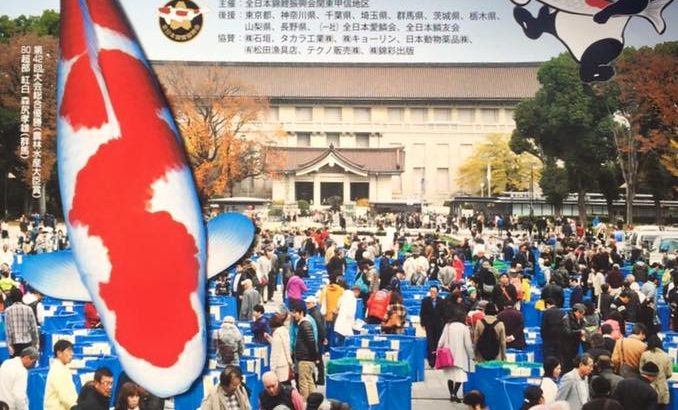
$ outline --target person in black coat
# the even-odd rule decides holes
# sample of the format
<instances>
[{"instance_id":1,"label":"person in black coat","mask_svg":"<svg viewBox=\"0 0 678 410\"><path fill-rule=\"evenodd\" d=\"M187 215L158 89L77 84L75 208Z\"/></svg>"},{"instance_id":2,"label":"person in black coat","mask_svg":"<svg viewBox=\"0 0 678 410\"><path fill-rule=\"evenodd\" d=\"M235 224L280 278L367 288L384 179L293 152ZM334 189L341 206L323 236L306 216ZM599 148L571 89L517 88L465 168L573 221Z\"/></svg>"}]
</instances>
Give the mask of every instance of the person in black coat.
<instances>
[{"instance_id":1,"label":"person in black coat","mask_svg":"<svg viewBox=\"0 0 678 410\"><path fill-rule=\"evenodd\" d=\"M299 258L296 262L296 263L294 267L294 271L300 278L308 277L307 254L308 253L301 251L303 252L299 252Z\"/></svg>"},{"instance_id":2,"label":"person in black coat","mask_svg":"<svg viewBox=\"0 0 678 410\"><path fill-rule=\"evenodd\" d=\"M444 324L443 320L444 310L444 300L439 295L439 289L437 285L432 285L429 290L429 296L422 299L420 313L420 319L422 327L426 330L426 334L428 351L427 358L430 367L433 368L435 364L435 353L442 331Z\"/></svg>"},{"instance_id":3,"label":"person in black coat","mask_svg":"<svg viewBox=\"0 0 678 410\"><path fill-rule=\"evenodd\" d=\"M497 319L504 324L507 343L507 348L521 349L525 348L526 345L524 333L524 321L522 313L512 305L509 305L497 315Z\"/></svg>"},{"instance_id":4,"label":"person in black coat","mask_svg":"<svg viewBox=\"0 0 678 410\"><path fill-rule=\"evenodd\" d=\"M575 304L572 308L571 312L564 317L562 321L563 333L563 339L560 350L561 362L563 373L567 373L574 368L574 360L578 353L579 347L585 335L585 323L584 319L586 308L583 304Z\"/></svg>"},{"instance_id":5,"label":"person in black coat","mask_svg":"<svg viewBox=\"0 0 678 410\"><path fill-rule=\"evenodd\" d=\"M541 299L545 300L551 299L555 305L559 308L563 308L564 296L564 292L562 288L556 282L553 278L549 282L542 290Z\"/></svg>"},{"instance_id":6,"label":"person in black coat","mask_svg":"<svg viewBox=\"0 0 678 410\"><path fill-rule=\"evenodd\" d=\"M624 410L620 403L610 397L611 389L611 385L608 380L600 376L596 376L591 380L590 387L592 391L591 400L582 407L582 410Z\"/></svg>"},{"instance_id":7,"label":"person in black coat","mask_svg":"<svg viewBox=\"0 0 678 410\"><path fill-rule=\"evenodd\" d=\"M500 275L499 282L494 288L492 294L492 301L495 305L499 311L501 311L508 306L514 306L517 300L517 292L515 287L509 281L509 275L505 272Z\"/></svg>"},{"instance_id":8,"label":"person in black coat","mask_svg":"<svg viewBox=\"0 0 678 410\"><path fill-rule=\"evenodd\" d=\"M640 370L640 376L636 377L626 378L618 383L613 396L625 409L642 410L653 410L657 408L657 392L652 388L651 383L656 379L659 372L658 366L653 362L647 362Z\"/></svg>"},{"instance_id":9,"label":"person in black coat","mask_svg":"<svg viewBox=\"0 0 678 410\"><path fill-rule=\"evenodd\" d=\"M344 274L346 266L346 262L344 256L343 250L339 249L336 249L333 255L328 262L326 267L328 275L330 279Z\"/></svg>"},{"instance_id":10,"label":"person in black coat","mask_svg":"<svg viewBox=\"0 0 678 410\"><path fill-rule=\"evenodd\" d=\"M542 340L543 357L547 357L551 356L556 357L560 357L559 352L562 339L562 331L563 329L562 322L564 314L552 299L549 298L545 300L546 309L543 313L540 329Z\"/></svg>"},{"instance_id":11,"label":"person in black coat","mask_svg":"<svg viewBox=\"0 0 678 410\"><path fill-rule=\"evenodd\" d=\"M496 279L493 273L490 269L490 264L488 260L482 263L480 270L474 275L474 280L478 285L479 292L482 300L492 300L493 291L497 283Z\"/></svg>"},{"instance_id":12,"label":"person in black coat","mask_svg":"<svg viewBox=\"0 0 678 410\"><path fill-rule=\"evenodd\" d=\"M391 250L387 250L384 254L380 259L379 270L380 282L379 289L381 290L387 288L392 279L395 274L395 270L391 262L391 257L392 259L395 253Z\"/></svg>"},{"instance_id":13,"label":"person in black coat","mask_svg":"<svg viewBox=\"0 0 678 410\"><path fill-rule=\"evenodd\" d=\"M94 380L85 384L82 388L78 397L77 404L73 409L82 410L108 410L110 407L111 395L113 383L113 374L107 367L101 367L95 371Z\"/></svg>"}]
</instances>

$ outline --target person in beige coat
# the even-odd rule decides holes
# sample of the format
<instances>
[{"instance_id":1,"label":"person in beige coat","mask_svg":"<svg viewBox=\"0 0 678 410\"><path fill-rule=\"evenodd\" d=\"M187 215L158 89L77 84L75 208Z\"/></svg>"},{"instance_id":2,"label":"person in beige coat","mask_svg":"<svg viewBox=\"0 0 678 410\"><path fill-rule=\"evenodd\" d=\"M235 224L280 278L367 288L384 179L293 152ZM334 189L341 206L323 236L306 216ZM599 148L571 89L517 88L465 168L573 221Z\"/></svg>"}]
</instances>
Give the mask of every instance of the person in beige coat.
<instances>
[{"instance_id":1,"label":"person in beige coat","mask_svg":"<svg viewBox=\"0 0 678 410\"><path fill-rule=\"evenodd\" d=\"M652 388L657 392L658 398L658 404L664 406L668 405L670 398L670 394L667 379L672 378L672 362L668 354L662 350L662 342L657 335L652 335L647 340L647 350L643 352L640 358L640 367L649 362L655 363L659 369L659 373L656 378L651 384Z\"/></svg>"},{"instance_id":2,"label":"person in beige coat","mask_svg":"<svg viewBox=\"0 0 678 410\"><path fill-rule=\"evenodd\" d=\"M473 344L471 340L469 328L465 323L456 321L446 323L439 340L437 347L447 347L451 352L454 363L452 367L444 368L444 373L447 380L448 388L450 395L450 400L461 404L462 398L458 397L458 392L460 391L463 384L468 381L467 374L470 368L470 361L474 355L473 348Z\"/></svg>"},{"instance_id":3,"label":"person in beige coat","mask_svg":"<svg viewBox=\"0 0 678 410\"><path fill-rule=\"evenodd\" d=\"M278 312L271 320L270 325L273 330L271 335L264 335L271 345L269 362L271 371L275 373L279 381L287 384L291 382L290 377L290 370L294 366L291 355L290 337L288 328L285 324L288 315L287 312Z\"/></svg>"},{"instance_id":4,"label":"person in beige coat","mask_svg":"<svg viewBox=\"0 0 678 410\"><path fill-rule=\"evenodd\" d=\"M500 360L502 361L506 360L506 334L504 324L501 322L496 323L494 327L499 343L499 352L494 359L483 358L478 351L477 344L485 328L484 322L491 324L497 322L496 313L496 307L491 303L486 306L484 319L477 322L474 329L474 334L473 341L474 339L475 362L481 362L489 360Z\"/></svg>"}]
</instances>

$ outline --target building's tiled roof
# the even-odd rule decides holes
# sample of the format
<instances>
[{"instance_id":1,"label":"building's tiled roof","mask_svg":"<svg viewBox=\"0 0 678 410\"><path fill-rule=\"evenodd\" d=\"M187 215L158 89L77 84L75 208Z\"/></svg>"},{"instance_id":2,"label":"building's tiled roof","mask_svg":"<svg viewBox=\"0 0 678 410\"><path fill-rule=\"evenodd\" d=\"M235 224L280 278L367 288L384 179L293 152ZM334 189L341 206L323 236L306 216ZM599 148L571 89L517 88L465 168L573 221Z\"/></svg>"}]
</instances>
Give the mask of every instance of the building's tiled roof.
<instances>
[{"instance_id":1,"label":"building's tiled roof","mask_svg":"<svg viewBox=\"0 0 678 410\"><path fill-rule=\"evenodd\" d=\"M424 100L501 100L514 101L534 96L539 87L537 76L539 63L495 63L428 65L379 65L277 64L253 64L249 65L192 63L186 62L152 62L153 67L162 80L173 67L189 67L195 79L205 78L205 70L216 69L251 88L250 93L268 97L272 100Z\"/></svg>"},{"instance_id":2,"label":"building's tiled roof","mask_svg":"<svg viewBox=\"0 0 678 410\"><path fill-rule=\"evenodd\" d=\"M304 147L275 147L274 150L278 152L284 163L280 171L283 172L293 172L308 167L328 155L330 150L334 151L337 156L351 165L367 173L399 173L404 171L405 153L403 147L383 148L326 148Z\"/></svg>"}]
</instances>

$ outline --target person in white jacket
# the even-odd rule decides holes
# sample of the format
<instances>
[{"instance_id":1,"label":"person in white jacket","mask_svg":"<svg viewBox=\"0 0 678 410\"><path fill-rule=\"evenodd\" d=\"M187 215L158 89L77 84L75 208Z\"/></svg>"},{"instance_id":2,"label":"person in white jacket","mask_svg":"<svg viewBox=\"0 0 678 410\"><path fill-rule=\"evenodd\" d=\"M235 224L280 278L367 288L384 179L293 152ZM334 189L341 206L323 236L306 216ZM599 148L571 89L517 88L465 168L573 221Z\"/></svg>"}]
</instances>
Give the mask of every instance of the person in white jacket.
<instances>
[{"instance_id":1,"label":"person in white jacket","mask_svg":"<svg viewBox=\"0 0 678 410\"><path fill-rule=\"evenodd\" d=\"M357 306L357 298L360 297L360 287L355 286L350 290L345 290L343 294L339 299L338 304L338 311L334 326L335 336L337 340L337 345L343 345L344 338L353 335L353 327Z\"/></svg>"},{"instance_id":2,"label":"person in white jacket","mask_svg":"<svg viewBox=\"0 0 678 410\"><path fill-rule=\"evenodd\" d=\"M269 362L271 371L275 373L278 379L282 383L288 384L291 382L290 377L290 370L294 366L291 355L290 337L288 328L285 323L288 315L287 310L276 313L277 314L271 318L270 325L272 329L272 335L265 334L265 337L271 345Z\"/></svg>"},{"instance_id":3,"label":"person in white jacket","mask_svg":"<svg viewBox=\"0 0 678 410\"><path fill-rule=\"evenodd\" d=\"M33 347L26 347L21 351L19 355L11 359L4 361L0 367L0 400L8 404L10 409L15 410L28 410L27 384L28 376L27 369L32 368L39 357L39 351Z\"/></svg>"},{"instance_id":4,"label":"person in white jacket","mask_svg":"<svg viewBox=\"0 0 678 410\"><path fill-rule=\"evenodd\" d=\"M468 381L467 374L470 368L469 364L474 355L474 351L469 328L466 324L456 321L446 323L439 340L438 344L438 348L445 347L449 349L452 355L454 365L444 369L445 376L448 380L447 382L450 395L450 401L461 403L463 399L457 395L461 389L463 396L462 384Z\"/></svg>"}]
</instances>

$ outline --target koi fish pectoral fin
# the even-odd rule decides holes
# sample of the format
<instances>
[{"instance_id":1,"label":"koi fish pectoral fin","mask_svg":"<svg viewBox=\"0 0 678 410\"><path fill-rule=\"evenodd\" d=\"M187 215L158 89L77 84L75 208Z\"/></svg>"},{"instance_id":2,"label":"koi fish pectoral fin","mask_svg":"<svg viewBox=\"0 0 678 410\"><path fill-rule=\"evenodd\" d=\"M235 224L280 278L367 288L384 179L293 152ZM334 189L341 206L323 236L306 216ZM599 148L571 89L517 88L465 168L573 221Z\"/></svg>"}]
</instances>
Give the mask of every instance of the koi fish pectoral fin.
<instances>
[{"instance_id":1,"label":"koi fish pectoral fin","mask_svg":"<svg viewBox=\"0 0 678 410\"><path fill-rule=\"evenodd\" d=\"M223 213L210 220L207 224L207 278L209 279L224 271L244 256L250 247L255 235L255 229L251 220L243 214L237 213Z\"/></svg>"},{"instance_id":2,"label":"koi fish pectoral fin","mask_svg":"<svg viewBox=\"0 0 678 410\"><path fill-rule=\"evenodd\" d=\"M83 282L72 252L68 251L36 254L25 258L20 270L20 276L32 287L44 295L57 299L64 300L88 302L92 300L89 292ZM239 213L226 213L218 216L209 221L207 225L208 235L208 246L207 279L213 277L228 268L244 256L253 241L255 232L254 226L250 219Z\"/></svg>"},{"instance_id":3,"label":"koi fish pectoral fin","mask_svg":"<svg viewBox=\"0 0 678 410\"><path fill-rule=\"evenodd\" d=\"M20 274L29 285L44 295L57 299L66 300L88 302L92 300L90 294L80 276L72 251L61 251L63 252L44 253L27 257L21 267Z\"/></svg>"}]
</instances>

